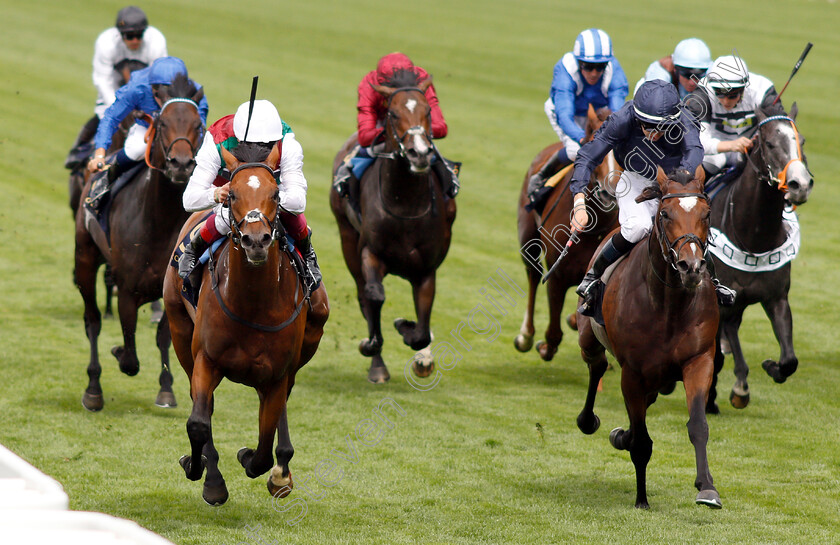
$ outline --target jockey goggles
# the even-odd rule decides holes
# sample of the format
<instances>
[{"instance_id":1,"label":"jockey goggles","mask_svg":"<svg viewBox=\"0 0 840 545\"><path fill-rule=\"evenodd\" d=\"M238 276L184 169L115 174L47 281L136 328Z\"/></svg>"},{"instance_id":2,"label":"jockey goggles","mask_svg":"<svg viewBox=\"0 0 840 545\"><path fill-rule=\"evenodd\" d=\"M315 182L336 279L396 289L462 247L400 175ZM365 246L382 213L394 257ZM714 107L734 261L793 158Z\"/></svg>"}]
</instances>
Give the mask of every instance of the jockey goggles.
<instances>
[{"instance_id":1,"label":"jockey goggles","mask_svg":"<svg viewBox=\"0 0 840 545\"><path fill-rule=\"evenodd\" d=\"M608 63L604 62L600 63L596 63L581 61L580 64L580 70L589 72L593 71L600 72L604 72Z\"/></svg>"}]
</instances>

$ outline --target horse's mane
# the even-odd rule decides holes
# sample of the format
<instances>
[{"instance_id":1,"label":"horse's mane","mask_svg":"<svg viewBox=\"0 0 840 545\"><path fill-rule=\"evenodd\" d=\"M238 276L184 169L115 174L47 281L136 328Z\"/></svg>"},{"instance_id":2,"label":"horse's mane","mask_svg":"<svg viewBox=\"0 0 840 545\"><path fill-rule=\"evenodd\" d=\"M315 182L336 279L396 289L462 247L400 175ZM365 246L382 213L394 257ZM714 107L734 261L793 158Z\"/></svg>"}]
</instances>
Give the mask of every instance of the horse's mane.
<instances>
[{"instance_id":1,"label":"horse's mane","mask_svg":"<svg viewBox=\"0 0 840 545\"><path fill-rule=\"evenodd\" d=\"M419 82L419 75L414 71L410 69L398 69L393 72L392 76L383 84L389 87L399 88L408 87L416 87Z\"/></svg>"},{"instance_id":2,"label":"horse's mane","mask_svg":"<svg viewBox=\"0 0 840 545\"><path fill-rule=\"evenodd\" d=\"M265 161L273 147L261 143L245 142L240 142L238 146L232 150L232 153L237 160L243 163L261 163Z\"/></svg>"},{"instance_id":3,"label":"horse's mane","mask_svg":"<svg viewBox=\"0 0 840 545\"><path fill-rule=\"evenodd\" d=\"M779 115L785 116L787 115L780 101L773 104L762 104L756 109L759 110L765 115L769 117Z\"/></svg>"},{"instance_id":4,"label":"horse's mane","mask_svg":"<svg viewBox=\"0 0 840 545\"><path fill-rule=\"evenodd\" d=\"M166 91L168 98L191 98L196 94L197 90L195 84L185 75L180 73L176 75L171 84Z\"/></svg>"}]
</instances>

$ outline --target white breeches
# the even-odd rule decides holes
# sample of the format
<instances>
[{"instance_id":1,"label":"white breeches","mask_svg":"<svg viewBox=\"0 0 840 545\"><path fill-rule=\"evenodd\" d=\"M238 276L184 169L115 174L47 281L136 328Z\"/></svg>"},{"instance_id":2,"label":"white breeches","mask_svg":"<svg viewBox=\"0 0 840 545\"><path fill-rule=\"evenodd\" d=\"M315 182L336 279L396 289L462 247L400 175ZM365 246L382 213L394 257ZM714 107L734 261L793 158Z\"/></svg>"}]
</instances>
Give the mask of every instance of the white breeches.
<instances>
[{"instance_id":1,"label":"white breeches","mask_svg":"<svg viewBox=\"0 0 840 545\"><path fill-rule=\"evenodd\" d=\"M739 152L724 152L711 155L705 155L702 164L708 174L712 175L727 167L734 165L739 161Z\"/></svg>"},{"instance_id":2,"label":"white breeches","mask_svg":"<svg viewBox=\"0 0 840 545\"><path fill-rule=\"evenodd\" d=\"M136 123L131 126L126 137L124 148L126 154L132 161L137 161L144 157L146 149L146 145L144 138L147 128Z\"/></svg>"},{"instance_id":3,"label":"white breeches","mask_svg":"<svg viewBox=\"0 0 840 545\"><path fill-rule=\"evenodd\" d=\"M659 199L653 199L639 203L635 202L635 198L639 196L646 187L656 185L657 181L648 179L636 173L624 171L621 175L616 187L616 193L619 210L619 219L621 235L629 242L634 243L639 241L647 235L652 229L652 219L658 209Z\"/></svg>"},{"instance_id":4,"label":"white breeches","mask_svg":"<svg viewBox=\"0 0 840 545\"><path fill-rule=\"evenodd\" d=\"M555 109L553 101L549 97L544 104L544 110L553 129L563 143L568 157L570 161L574 161L576 157L577 153L580 148L580 143L566 134L558 124L556 120ZM576 124L583 129L587 121L587 116L576 116L574 119Z\"/></svg>"}]
</instances>

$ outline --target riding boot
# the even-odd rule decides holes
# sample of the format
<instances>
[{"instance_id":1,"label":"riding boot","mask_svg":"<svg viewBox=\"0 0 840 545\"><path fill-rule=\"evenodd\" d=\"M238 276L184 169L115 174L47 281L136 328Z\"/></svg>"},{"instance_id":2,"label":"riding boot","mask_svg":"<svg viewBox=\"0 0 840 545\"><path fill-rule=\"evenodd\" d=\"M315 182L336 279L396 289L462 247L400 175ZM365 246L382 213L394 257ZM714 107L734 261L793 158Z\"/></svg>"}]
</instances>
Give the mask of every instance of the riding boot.
<instances>
[{"instance_id":1,"label":"riding boot","mask_svg":"<svg viewBox=\"0 0 840 545\"><path fill-rule=\"evenodd\" d=\"M64 165L69 170L75 170L85 165L89 159L94 149L94 145L93 141L99 122L99 117L95 115L87 121L80 131L74 144L69 152Z\"/></svg>"},{"instance_id":2,"label":"riding boot","mask_svg":"<svg viewBox=\"0 0 840 545\"><path fill-rule=\"evenodd\" d=\"M737 295L736 291L722 284L716 276L714 262L707 250L706 257L707 269L710 273L711 281L714 287L719 305L725 307L733 306Z\"/></svg>"},{"instance_id":3,"label":"riding boot","mask_svg":"<svg viewBox=\"0 0 840 545\"><path fill-rule=\"evenodd\" d=\"M633 248L636 245L627 241L619 232L606 242L594 262L592 266L581 281L575 292L584 299L583 303L579 309L582 314L589 315L586 311L591 311L594 303L594 292L593 288L600 279L606 269Z\"/></svg>"},{"instance_id":4,"label":"riding boot","mask_svg":"<svg viewBox=\"0 0 840 545\"><path fill-rule=\"evenodd\" d=\"M527 190L529 200L528 209L540 211L544 200L550 192L552 188L545 188L544 185L548 179L562 168L572 163L569 158L565 147L560 149L534 174L530 177Z\"/></svg>"},{"instance_id":5,"label":"riding boot","mask_svg":"<svg viewBox=\"0 0 840 545\"><path fill-rule=\"evenodd\" d=\"M102 198L109 192L113 183L123 174L140 162L128 158L123 149L120 151L105 159L106 166L103 170L95 174L93 180L87 201L90 207L94 210L98 210L102 202Z\"/></svg>"},{"instance_id":6,"label":"riding boot","mask_svg":"<svg viewBox=\"0 0 840 545\"><path fill-rule=\"evenodd\" d=\"M441 182L444 193L448 198L452 199L459 193L460 187L460 183L458 178L458 174L460 167L460 163L453 162L446 159L441 155L438 154L438 159L431 162L431 167Z\"/></svg>"},{"instance_id":7,"label":"riding boot","mask_svg":"<svg viewBox=\"0 0 840 545\"><path fill-rule=\"evenodd\" d=\"M353 173L351 163L348 161L340 164L335 174L333 184L337 192L342 198L346 198L351 208L358 214L360 214L359 199L359 181Z\"/></svg>"},{"instance_id":8,"label":"riding boot","mask_svg":"<svg viewBox=\"0 0 840 545\"><path fill-rule=\"evenodd\" d=\"M308 270L309 280L311 281L310 292L315 290L320 284L322 280L322 276L314 249L311 243L311 229L309 234L304 238L295 242L302 255L304 261Z\"/></svg>"},{"instance_id":9,"label":"riding boot","mask_svg":"<svg viewBox=\"0 0 840 545\"><path fill-rule=\"evenodd\" d=\"M187 278L195 267L201 255L205 252L209 245L204 239L199 230L186 246L178 262L178 275L183 279Z\"/></svg>"}]
</instances>

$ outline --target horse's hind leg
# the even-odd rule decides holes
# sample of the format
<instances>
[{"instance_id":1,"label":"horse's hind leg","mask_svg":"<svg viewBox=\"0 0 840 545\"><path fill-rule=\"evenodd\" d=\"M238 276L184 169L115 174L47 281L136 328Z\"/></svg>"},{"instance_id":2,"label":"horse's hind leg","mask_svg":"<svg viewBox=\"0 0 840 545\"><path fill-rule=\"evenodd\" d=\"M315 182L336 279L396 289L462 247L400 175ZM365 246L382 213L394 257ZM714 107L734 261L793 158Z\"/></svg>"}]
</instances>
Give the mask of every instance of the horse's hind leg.
<instances>
[{"instance_id":1,"label":"horse's hind leg","mask_svg":"<svg viewBox=\"0 0 840 545\"><path fill-rule=\"evenodd\" d=\"M101 329L101 314L97 306L95 288L100 256L91 238L86 231L81 233L77 227L74 274L74 281L84 301L84 318L85 332L89 341L90 357L87 373L89 377L89 382L82 399L83 406L90 411L100 411L104 405L100 380L101 368L98 356L98 339Z\"/></svg>"},{"instance_id":2,"label":"horse's hind leg","mask_svg":"<svg viewBox=\"0 0 840 545\"><path fill-rule=\"evenodd\" d=\"M563 337L563 333L561 327L561 319L562 311L565 295L568 285L565 279L558 272L552 275L546 283L547 291L549 315L549 322L545 334L545 341L537 344L537 349L541 357L545 361L551 361L556 353Z\"/></svg>"},{"instance_id":3,"label":"horse's hind leg","mask_svg":"<svg viewBox=\"0 0 840 545\"><path fill-rule=\"evenodd\" d=\"M368 337L360 342L359 348L362 355L372 357L368 380L374 383L385 383L390 377L387 368L380 356L384 340L381 331L381 309L385 300L385 293L382 281L387 271L385 265L374 255L367 248L363 248L361 258L363 287L359 298L361 307L368 324Z\"/></svg>"},{"instance_id":4,"label":"horse's hind leg","mask_svg":"<svg viewBox=\"0 0 840 545\"><path fill-rule=\"evenodd\" d=\"M721 317L720 326L721 334L728 339L733 358L734 366L733 371L736 379L730 395L730 403L736 408L742 409L746 407L750 400L750 392L747 379L749 372L749 368L744 357L738 333L742 318L744 309L737 309L731 314L725 317Z\"/></svg>"},{"instance_id":5,"label":"horse's hind leg","mask_svg":"<svg viewBox=\"0 0 840 545\"><path fill-rule=\"evenodd\" d=\"M168 317L164 311L157 327L156 341L161 357L161 372L159 376L160 389L155 402L156 405L163 408L173 408L178 406L172 389L173 379L170 368L169 353L169 348L171 344L171 336Z\"/></svg>"},{"instance_id":6,"label":"horse's hind leg","mask_svg":"<svg viewBox=\"0 0 840 545\"><path fill-rule=\"evenodd\" d=\"M795 372L798 366L798 360L794 353L792 333L792 316L788 299L785 297L777 300L762 302L762 306L771 322L774 333L780 346L780 357L778 362L768 359L763 362L762 366L768 374L778 383L782 383Z\"/></svg>"},{"instance_id":7,"label":"horse's hind leg","mask_svg":"<svg viewBox=\"0 0 840 545\"><path fill-rule=\"evenodd\" d=\"M582 317L579 321L580 328L579 341L581 348L581 356L587 364L589 371L589 382L585 404L577 419L577 425L584 434L593 434L600 426L600 420L594 413L594 405L599 383L607 368L608 364L605 354L605 349L596 338L592 329L588 318Z\"/></svg>"},{"instance_id":8,"label":"horse's hind leg","mask_svg":"<svg viewBox=\"0 0 840 545\"><path fill-rule=\"evenodd\" d=\"M192 372L190 385L193 402L193 408L187 422L187 431L191 446L191 454L182 457L179 462L186 474L187 478L194 481L200 479L207 461L202 455L206 444L211 440L211 418L213 407L213 392L221 381L222 375L209 361L204 352L199 352L195 360Z\"/></svg>"},{"instance_id":9,"label":"horse's hind leg","mask_svg":"<svg viewBox=\"0 0 840 545\"><path fill-rule=\"evenodd\" d=\"M124 342L124 346L116 346L112 348L111 353L118 360L120 370L128 376L135 376L139 371L139 361L137 357L135 339L137 319L137 313L138 305L133 295L124 290L119 290L118 295L118 308L123 336Z\"/></svg>"},{"instance_id":10,"label":"horse's hind leg","mask_svg":"<svg viewBox=\"0 0 840 545\"><path fill-rule=\"evenodd\" d=\"M107 318L112 318L113 314L112 301L116 284L111 266L107 263L106 265L103 276L105 287L105 307L104 316Z\"/></svg>"},{"instance_id":11,"label":"horse's hind leg","mask_svg":"<svg viewBox=\"0 0 840 545\"><path fill-rule=\"evenodd\" d=\"M289 468L289 462L294 454L294 449L291 443L288 427L286 405L285 402L276 424L278 438L278 442L275 452L277 463L272 469L268 479L267 485L269 492L272 496L281 498L287 496L290 492L294 485L291 472ZM290 394L291 386L288 393Z\"/></svg>"},{"instance_id":12,"label":"horse's hind leg","mask_svg":"<svg viewBox=\"0 0 840 545\"><path fill-rule=\"evenodd\" d=\"M709 429L705 414L706 403L712 376L714 363L707 356L686 365L683 370L683 377L689 414L689 420L687 424L689 437L695 449L697 476L695 484L699 492L696 498L696 503L708 506L712 508L721 508L722 504L718 493L714 486L708 463L707 448Z\"/></svg>"},{"instance_id":13,"label":"horse's hind leg","mask_svg":"<svg viewBox=\"0 0 840 545\"><path fill-rule=\"evenodd\" d=\"M535 333L534 318L536 295L540 280L543 273L543 267L539 257L543 254L538 245L526 239L525 246L519 251L523 252L523 259L526 264L525 268L528 281L528 289L525 314L518 334L514 341L515 348L522 353L531 350ZM534 238L538 236L534 230ZM519 240L522 244L522 235ZM523 221L520 221L520 229ZM537 238L535 242L540 242ZM535 246L537 251L533 251Z\"/></svg>"}]
</instances>

